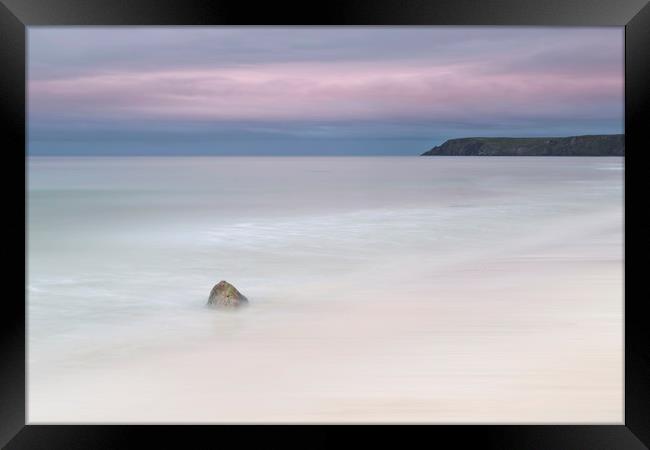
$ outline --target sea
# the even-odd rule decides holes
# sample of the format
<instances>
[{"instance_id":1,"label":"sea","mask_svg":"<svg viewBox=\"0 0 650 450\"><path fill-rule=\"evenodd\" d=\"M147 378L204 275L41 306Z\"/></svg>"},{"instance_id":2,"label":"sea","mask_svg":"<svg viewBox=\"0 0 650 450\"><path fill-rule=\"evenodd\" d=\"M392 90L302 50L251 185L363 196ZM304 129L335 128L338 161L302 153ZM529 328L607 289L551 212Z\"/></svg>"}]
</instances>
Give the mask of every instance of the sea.
<instances>
[{"instance_id":1,"label":"sea","mask_svg":"<svg viewBox=\"0 0 650 450\"><path fill-rule=\"evenodd\" d=\"M27 157L27 263L28 421L37 423L623 423L623 266L624 160L611 157L32 157ZM230 312L205 307L209 292L222 279L234 284L249 300L250 306Z\"/></svg>"}]
</instances>

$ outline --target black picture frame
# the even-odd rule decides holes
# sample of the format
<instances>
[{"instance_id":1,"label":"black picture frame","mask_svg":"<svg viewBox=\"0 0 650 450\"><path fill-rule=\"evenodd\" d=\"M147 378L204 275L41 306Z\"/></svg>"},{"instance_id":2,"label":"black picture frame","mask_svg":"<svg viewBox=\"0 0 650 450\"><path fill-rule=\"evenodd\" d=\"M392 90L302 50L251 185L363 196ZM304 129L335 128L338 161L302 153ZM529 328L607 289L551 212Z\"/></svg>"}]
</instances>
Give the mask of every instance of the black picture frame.
<instances>
[{"instance_id":1,"label":"black picture frame","mask_svg":"<svg viewBox=\"0 0 650 450\"><path fill-rule=\"evenodd\" d=\"M4 297L0 306L0 357L0 445L9 449L35 448L54 449L129 448L136 446L167 448L226 445L225 439L240 445L263 439L263 445L308 448L352 443L351 437L363 439L359 445L421 443L438 446L444 441L455 448L542 449L640 449L650 447L650 345L646 326L648 303L640 272L633 269L648 256L647 220L644 216L646 183L649 173L647 161L650 144L646 129L650 126L650 4L645 0L464 0L446 1L402 0L361 0L290 3L213 0L0 0L0 109L2 113L3 173L0 177L4 203ZM38 25L155 25L533 25L556 26L625 26L625 291L625 421L618 425L532 425L322 426L178 426L26 425L25 393L25 267L14 262L25 261L26 141L26 27Z\"/></svg>"}]
</instances>

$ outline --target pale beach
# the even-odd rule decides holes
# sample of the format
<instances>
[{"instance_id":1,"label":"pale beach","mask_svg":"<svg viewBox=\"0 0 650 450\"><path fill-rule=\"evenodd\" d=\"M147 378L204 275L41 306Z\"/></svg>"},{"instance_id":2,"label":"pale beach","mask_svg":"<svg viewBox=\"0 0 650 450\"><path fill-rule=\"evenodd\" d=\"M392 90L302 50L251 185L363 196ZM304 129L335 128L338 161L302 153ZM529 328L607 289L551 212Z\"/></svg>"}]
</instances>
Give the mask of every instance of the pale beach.
<instances>
[{"instance_id":1,"label":"pale beach","mask_svg":"<svg viewBox=\"0 0 650 450\"><path fill-rule=\"evenodd\" d=\"M412 157L29 157L28 162L27 298L28 316L28 423L623 423L623 158L521 157ZM247 309L217 312L205 306L211 287L221 279L231 281L251 301Z\"/></svg>"}]
</instances>

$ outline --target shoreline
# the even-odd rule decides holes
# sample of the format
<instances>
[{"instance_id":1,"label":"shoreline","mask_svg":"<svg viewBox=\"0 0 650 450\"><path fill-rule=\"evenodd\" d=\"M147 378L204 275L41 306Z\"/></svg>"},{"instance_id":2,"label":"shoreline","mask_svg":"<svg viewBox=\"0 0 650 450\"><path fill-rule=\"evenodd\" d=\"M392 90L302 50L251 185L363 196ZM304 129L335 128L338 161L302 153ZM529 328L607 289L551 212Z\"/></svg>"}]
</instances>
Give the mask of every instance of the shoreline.
<instances>
[{"instance_id":1,"label":"shoreline","mask_svg":"<svg viewBox=\"0 0 650 450\"><path fill-rule=\"evenodd\" d=\"M448 158L429 165L411 157L325 160L302 158L260 161L219 159L158 161L125 159L34 163L30 171L28 286L28 412L30 423L96 422L344 422L459 423L493 421L532 423L620 422L622 416L623 210L623 162L537 160ZM224 315L204 307L211 287L220 279L230 280L251 302L247 309Z\"/></svg>"},{"instance_id":2,"label":"shoreline","mask_svg":"<svg viewBox=\"0 0 650 450\"><path fill-rule=\"evenodd\" d=\"M518 252L504 249L503 256L488 255L435 271L424 281L425 269L401 281L409 287L397 310L392 294L384 292L388 282L364 288L366 300L356 302L344 296L333 303L316 298L310 303L284 305L293 318L289 329L285 320L275 323L271 317L260 322L260 314L278 314L279 304L261 301L234 317L240 324L225 334L218 332L206 341L171 350L162 350L116 366L100 366L63 383L47 374L57 395L36 378L30 380L30 393L39 403L29 405L31 423L51 423L53 413L58 420L80 423L154 422L175 423L293 422L312 423L344 422L349 423L478 423L486 420L519 423L616 423L622 415L622 259L593 248L600 257L573 247L571 233L553 240L523 247L517 243ZM611 225L592 223L589 236L598 236ZM101 396L84 407L89 391ZM587 290L582 280L601 280ZM481 361L475 355L489 355L494 361ZM466 279L474 280L470 286L455 284ZM165 396L165 392L185 392L182 396ZM110 389L113 380L119 380L118 391ZM419 358L428 353L433 359L427 363ZM583 372L596 374L585 383ZM145 406L156 398L155 411ZM140 397L124 396L127 392L138 392ZM621 302L611 303L611 296L618 296ZM538 410L529 406L536 403L545 406ZM514 399L503 405L504 396ZM392 273L390 267L378 273Z\"/></svg>"}]
</instances>

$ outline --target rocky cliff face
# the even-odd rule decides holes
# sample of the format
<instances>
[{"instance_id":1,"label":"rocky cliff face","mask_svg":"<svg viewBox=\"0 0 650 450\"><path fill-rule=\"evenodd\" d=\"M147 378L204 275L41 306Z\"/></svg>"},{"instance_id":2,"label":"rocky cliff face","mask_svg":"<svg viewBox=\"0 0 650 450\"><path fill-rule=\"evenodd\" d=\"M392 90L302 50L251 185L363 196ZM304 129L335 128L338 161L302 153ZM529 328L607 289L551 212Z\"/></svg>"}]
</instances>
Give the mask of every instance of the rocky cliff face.
<instances>
[{"instance_id":1,"label":"rocky cliff face","mask_svg":"<svg viewBox=\"0 0 650 450\"><path fill-rule=\"evenodd\" d=\"M557 138L470 138L452 139L422 154L422 156L624 156L625 139L623 134L617 135L592 135Z\"/></svg>"}]
</instances>

